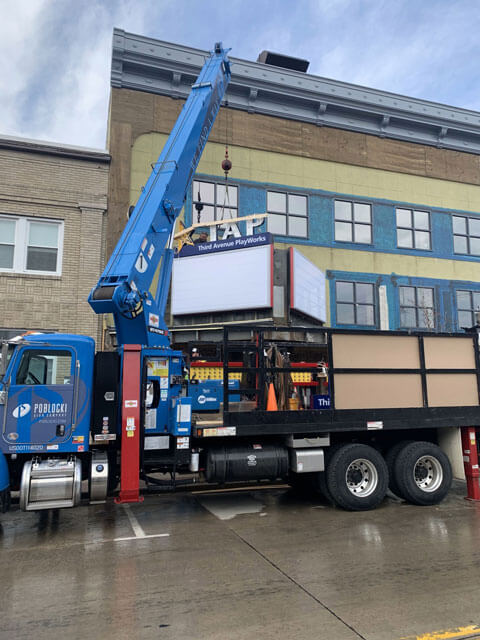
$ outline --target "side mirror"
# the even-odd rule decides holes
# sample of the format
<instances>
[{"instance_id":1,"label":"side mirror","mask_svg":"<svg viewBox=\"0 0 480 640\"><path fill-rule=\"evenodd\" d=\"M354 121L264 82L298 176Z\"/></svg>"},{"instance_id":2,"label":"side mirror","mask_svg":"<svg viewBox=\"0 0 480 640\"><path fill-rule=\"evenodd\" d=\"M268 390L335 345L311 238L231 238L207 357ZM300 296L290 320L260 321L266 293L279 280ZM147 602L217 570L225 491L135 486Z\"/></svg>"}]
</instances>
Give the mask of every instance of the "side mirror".
<instances>
[{"instance_id":1,"label":"side mirror","mask_svg":"<svg viewBox=\"0 0 480 640\"><path fill-rule=\"evenodd\" d=\"M7 342L3 342L1 346L0 361L0 379L1 381L4 377L6 372L7 364L8 343Z\"/></svg>"}]
</instances>

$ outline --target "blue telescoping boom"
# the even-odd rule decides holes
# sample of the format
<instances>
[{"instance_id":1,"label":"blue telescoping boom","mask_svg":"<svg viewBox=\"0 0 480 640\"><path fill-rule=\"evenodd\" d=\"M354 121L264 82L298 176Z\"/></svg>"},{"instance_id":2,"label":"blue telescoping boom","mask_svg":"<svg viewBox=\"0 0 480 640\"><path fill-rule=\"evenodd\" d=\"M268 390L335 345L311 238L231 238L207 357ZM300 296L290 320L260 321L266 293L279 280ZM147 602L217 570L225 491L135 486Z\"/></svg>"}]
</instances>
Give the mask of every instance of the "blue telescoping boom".
<instances>
[{"instance_id":1,"label":"blue telescoping boom","mask_svg":"<svg viewBox=\"0 0 480 640\"><path fill-rule=\"evenodd\" d=\"M205 144L212 128L231 75L227 52L220 43L216 43L199 76L156 163L118 243L104 271L89 297L88 301L96 313L113 313L118 344L137 344L155 347L169 345L168 330L164 318L173 261L173 239L176 219L180 213Z\"/></svg>"}]
</instances>

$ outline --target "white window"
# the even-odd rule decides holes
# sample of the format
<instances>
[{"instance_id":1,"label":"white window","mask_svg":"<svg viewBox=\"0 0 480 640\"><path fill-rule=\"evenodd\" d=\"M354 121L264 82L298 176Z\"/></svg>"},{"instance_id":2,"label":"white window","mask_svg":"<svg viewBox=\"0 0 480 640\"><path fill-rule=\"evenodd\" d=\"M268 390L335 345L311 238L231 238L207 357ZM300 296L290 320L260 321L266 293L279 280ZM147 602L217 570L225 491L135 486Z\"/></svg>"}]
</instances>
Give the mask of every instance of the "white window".
<instances>
[{"instance_id":1,"label":"white window","mask_svg":"<svg viewBox=\"0 0 480 640\"><path fill-rule=\"evenodd\" d=\"M374 285L369 283L365 283L342 281L336 281L336 300L337 324L363 325L374 326L376 314Z\"/></svg>"},{"instance_id":2,"label":"white window","mask_svg":"<svg viewBox=\"0 0 480 640\"><path fill-rule=\"evenodd\" d=\"M302 195L280 192L267 191L267 210L268 214L267 225L268 231L276 235L282 235L305 238L308 237L308 204L307 197Z\"/></svg>"},{"instance_id":3,"label":"white window","mask_svg":"<svg viewBox=\"0 0 480 640\"><path fill-rule=\"evenodd\" d=\"M400 248L408 248L422 250L431 250L431 232L430 215L428 211L422 211L399 208L396 211L397 235L397 246Z\"/></svg>"},{"instance_id":4,"label":"white window","mask_svg":"<svg viewBox=\"0 0 480 640\"><path fill-rule=\"evenodd\" d=\"M461 328L467 328L474 327L477 323L477 319L480 308L480 292L476 291L461 290L457 290L456 294L457 300L457 305L458 327Z\"/></svg>"},{"instance_id":5,"label":"white window","mask_svg":"<svg viewBox=\"0 0 480 640\"><path fill-rule=\"evenodd\" d=\"M195 180L193 183L193 196L192 219L193 223L203 223L229 219L238 217L238 187L234 185L229 185L227 189L225 184L220 184ZM200 204L202 208L199 214L197 207Z\"/></svg>"},{"instance_id":6,"label":"white window","mask_svg":"<svg viewBox=\"0 0 480 640\"><path fill-rule=\"evenodd\" d=\"M334 205L335 219L335 241L366 244L371 244L372 238L371 205L365 203L336 200Z\"/></svg>"},{"instance_id":7,"label":"white window","mask_svg":"<svg viewBox=\"0 0 480 640\"><path fill-rule=\"evenodd\" d=\"M0 215L0 271L18 273L30 273L50 275L61 275L63 238L63 221L53 221L40 218L29 218Z\"/></svg>"},{"instance_id":8,"label":"white window","mask_svg":"<svg viewBox=\"0 0 480 640\"><path fill-rule=\"evenodd\" d=\"M461 216L452 216L454 247L454 253L459 254L467 254L476 256L480 256L480 219Z\"/></svg>"},{"instance_id":9,"label":"white window","mask_svg":"<svg viewBox=\"0 0 480 640\"><path fill-rule=\"evenodd\" d=\"M399 286L400 308L400 327L410 328L435 329L435 317L434 292L433 288L406 286Z\"/></svg>"}]
</instances>

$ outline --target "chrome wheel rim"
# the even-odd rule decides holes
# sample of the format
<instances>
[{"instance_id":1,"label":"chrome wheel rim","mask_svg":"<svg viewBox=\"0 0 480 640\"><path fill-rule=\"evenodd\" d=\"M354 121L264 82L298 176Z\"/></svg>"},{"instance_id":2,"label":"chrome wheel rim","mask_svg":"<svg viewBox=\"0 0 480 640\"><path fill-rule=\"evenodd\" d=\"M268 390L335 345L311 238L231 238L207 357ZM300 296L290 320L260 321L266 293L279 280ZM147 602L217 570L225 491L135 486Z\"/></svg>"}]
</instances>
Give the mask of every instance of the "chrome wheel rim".
<instances>
[{"instance_id":1,"label":"chrome wheel rim","mask_svg":"<svg viewBox=\"0 0 480 640\"><path fill-rule=\"evenodd\" d=\"M415 462L413 474L415 483L421 490L429 493L438 490L442 483L443 479L443 470L441 464L435 457L426 455L421 457Z\"/></svg>"},{"instance_id":2,"label":"chrome wheel rim","mask_svg":"<svg viewBox=\"0 0 480 640\"><path fill-rule=\"evenodd\" d=\"M351 462L346 471L345 479L347 487L352 494L358 497L364 498L372 494L375 490L378 484L378 472L374 464L368 460L359 458Z\"/></svg>"}]
</instances>

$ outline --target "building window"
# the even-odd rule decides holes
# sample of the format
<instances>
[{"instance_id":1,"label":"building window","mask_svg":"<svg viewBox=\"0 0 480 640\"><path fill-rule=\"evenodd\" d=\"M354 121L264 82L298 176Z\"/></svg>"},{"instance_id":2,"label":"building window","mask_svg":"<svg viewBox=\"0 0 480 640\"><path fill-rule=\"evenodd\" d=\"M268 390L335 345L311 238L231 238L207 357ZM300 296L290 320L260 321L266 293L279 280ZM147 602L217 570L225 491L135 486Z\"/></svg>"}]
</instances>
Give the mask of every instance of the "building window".
<instances>
[{"instance_id":1,"label":"building window","mask_svg":"<svg viewBox=\"0 0 480 640\"><path fill-rule=\"evenodd\" d=\"M305 238L308 237L308 230L307 225L308 215L307 196L295 194L267 191L267 230L273 234Z\"/></svg>"},{"instance_id":2,"label":"building window","mask_svg":"<svg viewBox=\"0 0 480 640\"><path fill-rule=\"evenodd\" d=\"M336 284L336 310L337 324L375 326L375 302L374 285L369 283L348 282L338 281Z\"/></svg>"},{"instance_id":3,"label":"building window","mask_svg":"<svg viewBox=\"0 0 480 640\"><path fill-rule=\"evenodd\" d=\"M429 212L399 208L396 208L396 214L397 236L397 246L400 248L405 248L421 250L431 250L431 239L430 216Z\"/></svg>"},{"instance_id":4,"label":"building window","mask_svg":"<svg viewBox=\"0 0 480 640\"><path fill-rule=\"evenodd\" d=\"M0 215L0 270L18 273L30 273L54 275L61 275L61 265L63 238L63 222L46 220L39 218L28 218Z\"/></svg>"},{"instance_id":5,"label":"building window","mask_svg":"<svg viewBox=\"0 0 480 640\"><path fill-rule=\"evenodd\" d=\"M432 288L404 286L399 287L400 307L400 326L406 328L418 328L435 329L434 301L434 294Z\"/></svg>"},{"instance_id":6,"label":"building window","mask_svg":"<svg viewBox=\"0 0 480 640\"><path fill-rule=\"evenodd\" d=\"M238 217L238 186L230 185L220 184L195 180L193 183L193 196L192 219L194 224L199 223L226 220ZM200 203L204 206L200 213L200 219L198 219L198 213L195 205Z\"/></svg>"},{"instance_id":7,"label":"building window","mask_svg":"<svg viewBox=\"0 0 480 640\"><path fill-rule=\"evenodd\" d=\"M371 204L335 200L335 241L367 244L371 244L372 240L371 217Z\"/></svg>"},{"instance_id":8,"label":"building window","mask_svg":"<svg viewBox=\"0 0 480 640\"><path fill-rule=\"evenodd\" d=\"M458 324L459 328L470 328L476 325L476 312L480 311L480 292L470 291L456 291L457 302Z\"/></svg>"},{"instance_id":9,"label":"building window","mask_svg":"<svg viewBox=\"0 0 480 640\"><path fill-rule=\"evenodd\" d=\"M452 216L452 220L454 244L454 253L480 256L480 218L471 218L460 216Z\"/></svg>"}]
</instances>

